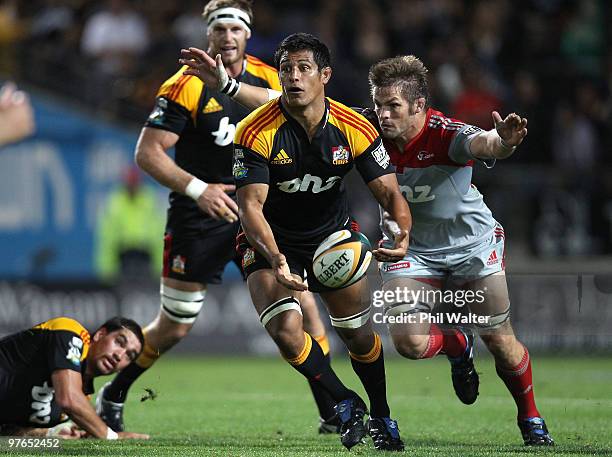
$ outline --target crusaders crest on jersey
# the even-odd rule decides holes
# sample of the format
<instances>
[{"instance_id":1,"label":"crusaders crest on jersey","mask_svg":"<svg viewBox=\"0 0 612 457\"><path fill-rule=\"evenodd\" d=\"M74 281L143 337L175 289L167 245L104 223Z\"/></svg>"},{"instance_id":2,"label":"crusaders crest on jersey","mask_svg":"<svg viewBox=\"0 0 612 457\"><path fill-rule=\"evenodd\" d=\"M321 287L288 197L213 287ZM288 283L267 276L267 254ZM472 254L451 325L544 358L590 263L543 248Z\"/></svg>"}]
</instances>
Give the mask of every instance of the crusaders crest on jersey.
<instances>
[{"instance_id":1,"label":"crusaders crest on jersey","mask_svg":"<svg viewBox=\"0 0 612 457\"><path fill-rule=\"evenodd\" d=\"M349 147L340 145L336 147L332 147L332 161L333 165L343 165L348 163L350 151Z\"/></svg>"}]
</instances>

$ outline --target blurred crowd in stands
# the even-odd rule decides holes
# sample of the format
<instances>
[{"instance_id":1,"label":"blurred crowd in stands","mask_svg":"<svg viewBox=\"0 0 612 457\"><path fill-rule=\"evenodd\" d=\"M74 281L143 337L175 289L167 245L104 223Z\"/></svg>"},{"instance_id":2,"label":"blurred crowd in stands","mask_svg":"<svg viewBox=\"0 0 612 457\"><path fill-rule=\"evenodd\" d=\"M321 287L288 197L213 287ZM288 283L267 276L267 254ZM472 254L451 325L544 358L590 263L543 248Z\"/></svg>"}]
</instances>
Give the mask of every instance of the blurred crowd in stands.
<instances>
[{"instance_id":1,"label":"blurred crowd in stands","mask_svg":"<svg viewBox=\"0 0 612 457\"><path fill-rule=\"evenodd\" d=\"M586 254L608 251L612 248L612 36L612 2L601 0L290 0L254 0L255 26L247 51L270 63L276 44L289 33L303 30L318 35L332 48L335 72L327 94L350 105L370 105L367 83L367 68L379 59L399 54L416 54L430 69L431 104L449 115L491 129L491 110L498 109L503 115L513 110L528 118L529 136L506 169L477 174L476 184L490 190L487 200L506 226L528 224L528 237L533 251L541 255ZM205 47L205 27L200 15L205 2L188 0L0 0L0 76L49 90L114 119L140 124L147 116L160 83L176 71L181 46ZM517 205L530 216L512 221Z\"/></svg>"}]
</instances>

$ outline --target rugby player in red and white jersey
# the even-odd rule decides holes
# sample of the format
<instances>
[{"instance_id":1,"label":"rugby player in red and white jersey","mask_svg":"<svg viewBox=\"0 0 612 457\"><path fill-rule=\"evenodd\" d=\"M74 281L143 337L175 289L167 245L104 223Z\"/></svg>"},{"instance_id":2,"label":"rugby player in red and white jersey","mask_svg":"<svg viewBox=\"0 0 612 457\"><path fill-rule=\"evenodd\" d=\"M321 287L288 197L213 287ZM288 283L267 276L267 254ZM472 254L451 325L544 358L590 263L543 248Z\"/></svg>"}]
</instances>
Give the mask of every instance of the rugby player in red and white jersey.
<instances>
[{"instance_id":1,"label":"rugby player in red and white jersey","mask_svg":"<svg viewBox=\"0 0 612 457\"><path fill-rule=\"evenodd\" d=\"M530 357L527 349L515 336L509 319L510 303L505 276L504 249L504 229L493 217L480 192L471 184L472 166L476 161L492 168L496 160L510 157L527 134L527 120L513 113L502 119L498 112L492 112L495 128L488 131L449 117L428 106L427 69L416 56L400 56L379 62L370 68L369 78L375 109L358 110L379 129L396 170L400 189L410 205L413 219L407 256L399 262L380 262L383 290L392 292L391 296L410 297L414 300L396 300L385 304L385 316L395 347L402 356L412 359L424 359L443 354L450 360L454 390L463 403L472 405L477 399L479 380L473 362L473 335L465 329L444 331L428 317L435 304L430 298L441 296L434 293L443 291L445 283L473 293L469 310L481 323L477 325L481 338L495 359L497 372L514 398L518 409L517 422L526 445L550 445L555 444L535 404ZM191 74L227 82L225 71L200 49L191 48L181 62L191 67ZM265 103L275 93L244 84L234 100L252 108ZM394 239L394 222L382 213L383 246Z\"/></svg>"},{"instance_id":2,"label":"rugby player in red and white jersey","mask_svg":"<svg viewBox=\"0 0 612 457\"><path fill-rule=\"evenodd\" d=\"M470 312L482 318L476 326L484 343L494 357L498 374L514 398L518 409L517 422L526 445L552 445L553 441L535 404L530 357L527 348L517 340L509 320L510 304L505 276L503 228L493 217L481 194L471 183L473 163L480 162L491 168L496 160L509 157L527 134L527 120L513 113L502 119L498 112L492 112L495 128L487 131L448 117L428 106L427 69L416 56L400 56L379 62L370 68L369 80L377 118L403 194L410 204L414 220L410 235L411 241L406 257L401 262L382 262L380 266L384 291L410 290L412 299L386 304L386 316L405 316L414 315L415 319L402 319L388 326L396 348L406 358L423 359L445 354L451 363L453 384L460 400L467 404L474 403L478 394L478 377L473 364L473 336L460 328L443 333L439 326L422 316L429 314L435 303L425 298L437 295L424 292L443 289L445 281L462 290L472 291L472 300L468 303ZM385 240L393 240L393 221L386 220L383 213L382 226Z\"/></svg>"}]
</instances>

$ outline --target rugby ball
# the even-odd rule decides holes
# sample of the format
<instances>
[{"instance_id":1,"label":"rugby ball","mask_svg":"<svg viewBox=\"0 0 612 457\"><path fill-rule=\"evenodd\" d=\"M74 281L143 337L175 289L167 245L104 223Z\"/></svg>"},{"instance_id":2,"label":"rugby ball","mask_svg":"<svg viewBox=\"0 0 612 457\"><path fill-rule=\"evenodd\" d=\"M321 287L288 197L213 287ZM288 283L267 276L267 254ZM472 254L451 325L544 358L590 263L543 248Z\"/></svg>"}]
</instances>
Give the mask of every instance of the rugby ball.
<instances>
[{"instance_id":1,"label":"rugby ball","mask_svg":"<svg viewBox=\"0 0 612 457\"><path fill-rule=\"evenodd\" d=\"M365 275L372 257L370 244L367 238L361 233L345 229L335 232L326 238L319 246L315 252L313 259L313 271L317 280L323 285L330 288L339 288L346 287L356 282Z\"/></svg>"}]
</instances>

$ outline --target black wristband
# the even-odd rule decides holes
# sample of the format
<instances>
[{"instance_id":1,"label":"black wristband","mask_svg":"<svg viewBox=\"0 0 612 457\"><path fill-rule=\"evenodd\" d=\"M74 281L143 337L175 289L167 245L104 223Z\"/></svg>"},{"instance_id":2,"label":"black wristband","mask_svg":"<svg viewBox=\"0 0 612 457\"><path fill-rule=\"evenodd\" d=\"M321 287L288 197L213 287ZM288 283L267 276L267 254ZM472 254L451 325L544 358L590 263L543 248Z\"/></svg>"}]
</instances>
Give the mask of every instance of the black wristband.
<instances>
[{"instance_id":1,"label":"black wristband","mask_svg":"<svg viewBox=\"0 0 612 457\"><path fill-rule=\"evenodd\" d=\"M237 81L233 78L229 77L227 84L219 91L223 93L224 93L230 96L230 97L234 97L238 92L240 88L241 84L241 83Z\"/></svg>"}]
</instances>

